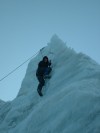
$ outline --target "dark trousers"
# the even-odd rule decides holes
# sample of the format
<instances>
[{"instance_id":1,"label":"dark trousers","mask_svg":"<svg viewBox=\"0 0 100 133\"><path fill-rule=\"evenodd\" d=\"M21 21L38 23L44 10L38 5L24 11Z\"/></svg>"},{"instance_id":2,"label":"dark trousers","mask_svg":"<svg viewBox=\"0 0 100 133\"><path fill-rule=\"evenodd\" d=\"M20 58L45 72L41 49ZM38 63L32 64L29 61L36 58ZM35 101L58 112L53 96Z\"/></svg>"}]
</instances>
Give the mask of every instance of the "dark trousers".
<instances>
[{"instance_id":1,"label":"dark trousers","mask_svg":"<svg viewBox=\"0 0 100 133\"><path fill-rule=\"evenodd\" d=\"M40 91L42 91L42 87L45 85L45 81L43 77L44 76L37 76L38 82L39 80L38 88L36 88Z\"/></svg>"},{"instance_id":2,"label":"dark trousers","mask_svg":"<svg viewBox=\"0 0 100 133\"><path fill-rule=\"evenodd\" d=\"M46 75L51 74L49 73L53 70L51 69L53 68L49 67L45 69L44 76L39 76L41 75L37 75L37 78L39 82L37 90L42 91L42 87L45 85L45 81L44 77Z\"/></svg>"}]
</instances>

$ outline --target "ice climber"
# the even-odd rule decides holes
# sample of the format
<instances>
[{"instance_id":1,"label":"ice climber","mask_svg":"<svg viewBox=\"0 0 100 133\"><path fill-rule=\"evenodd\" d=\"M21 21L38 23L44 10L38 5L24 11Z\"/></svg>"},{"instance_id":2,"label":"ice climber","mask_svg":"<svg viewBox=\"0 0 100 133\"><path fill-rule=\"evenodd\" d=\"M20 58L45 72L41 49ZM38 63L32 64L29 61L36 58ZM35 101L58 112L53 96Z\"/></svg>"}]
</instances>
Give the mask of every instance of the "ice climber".
<instances>
[{"instance_id":1,"label":"ice climber","mask_svg":"<svg viewBox=\"0 0 100 133\"><path fill-rule=\"evenodd\" d=\"M39 82L37 90L40 96L43 96L42 92L42 88L45 84L45 80L46 78L50 78L50 75L49 75L52 69L50 66L51 66L51 59L50 62L47 56L44 56L42 61L39 62L38 67L36 73L37 78Z\"/></svg>"}]
</instances>

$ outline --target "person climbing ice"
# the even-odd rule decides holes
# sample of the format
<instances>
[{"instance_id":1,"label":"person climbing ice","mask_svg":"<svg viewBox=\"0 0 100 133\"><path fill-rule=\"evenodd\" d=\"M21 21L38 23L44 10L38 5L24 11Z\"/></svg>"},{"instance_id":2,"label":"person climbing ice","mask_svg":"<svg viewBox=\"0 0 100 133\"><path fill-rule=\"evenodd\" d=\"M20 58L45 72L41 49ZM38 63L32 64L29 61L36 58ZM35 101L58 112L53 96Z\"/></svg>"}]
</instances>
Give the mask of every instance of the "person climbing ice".
<instances>
[{"instance_id":1,"label":"person climbing ice","mask_svg":"<svg viewBox=\"0 0 100 133\"><path fill-rule=\"evenodd\" d=\"M42 96L43 96L42 91L42 89L45 84L45 79L50 78L50 75L49 75L52 70L51 65L51 59L50 62L47 56L44 56L42 60L42 61L39 62L38 67L36 72L36 76L39 82L37 89L39 95Z\"/></svg>"}]
</instances>

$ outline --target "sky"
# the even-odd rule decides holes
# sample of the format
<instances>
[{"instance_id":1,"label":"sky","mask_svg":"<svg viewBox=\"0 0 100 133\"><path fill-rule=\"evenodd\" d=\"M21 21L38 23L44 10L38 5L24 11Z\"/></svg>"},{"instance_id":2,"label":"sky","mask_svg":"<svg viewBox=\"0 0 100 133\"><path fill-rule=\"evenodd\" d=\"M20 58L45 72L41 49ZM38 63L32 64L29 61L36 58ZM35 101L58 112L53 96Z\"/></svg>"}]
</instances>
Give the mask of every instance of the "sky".
<instances>
[{"instance_id":1,"label":"sky","mask_svg":"<svg viewBox=\"0 0 100 133\"><path fill-rule=\"evenodd\" d=\"M66 43L66 45L72 48L77 52L82 52L88 55L93 59L100 64L100 51L99 53L100 45L100 0L8 0L0 0L0 79L18 66L23 62L33 55L43 47L47 45L53 35L56 34ZM6 101L12 100L16 97L21 86L21 83L25 75L28 63L24 65L14 73L2 81L0 83L0 99Z\"/></svg>"}]
</instances>

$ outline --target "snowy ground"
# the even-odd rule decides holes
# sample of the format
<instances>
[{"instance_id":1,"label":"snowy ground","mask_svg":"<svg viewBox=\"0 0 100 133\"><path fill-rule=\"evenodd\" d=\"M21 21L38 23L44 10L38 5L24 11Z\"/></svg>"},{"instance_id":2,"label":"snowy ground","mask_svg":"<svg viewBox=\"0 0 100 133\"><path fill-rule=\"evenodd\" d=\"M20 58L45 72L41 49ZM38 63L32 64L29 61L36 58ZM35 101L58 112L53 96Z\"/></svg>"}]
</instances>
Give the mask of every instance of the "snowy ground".
<instances>
[{"instance_id":1,"label":"snowy ground","mask_svg":"<svg viewBox=\"0 0 100 133\"><path fill-rule=\"evenodd\" d=\"M43 48L40 52L35 58L31 60L28 66L25 77L22 83L21 88L16 99L10 102L6 102L0 101L0 133L100 133L100 66L94 61L89 57L81 53L77 53L72 49L67 47L65 43L60 40L57 36L54 36L48 44L47 47ZM37 88L38 82L35 75L38 63L46 54L52 61L52 66L53 70L51 79L47 81L45 87L43 88L43 92L44 96L40 97L37 93Z\"/></svg>"}]
</instances>

